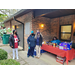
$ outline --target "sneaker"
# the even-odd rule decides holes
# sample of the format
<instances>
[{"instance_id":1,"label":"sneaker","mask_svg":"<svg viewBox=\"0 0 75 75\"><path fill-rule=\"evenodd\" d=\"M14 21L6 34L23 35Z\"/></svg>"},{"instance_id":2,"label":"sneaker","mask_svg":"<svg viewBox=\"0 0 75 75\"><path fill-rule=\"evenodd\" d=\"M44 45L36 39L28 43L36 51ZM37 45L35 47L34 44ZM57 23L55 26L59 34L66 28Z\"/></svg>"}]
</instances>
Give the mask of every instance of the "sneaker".
<instances>
[{"instance_id":1,"label":"sneaker","mask_svg":"<svg viewBox=\"0 0 75 75\"><path fill-rule=\"evenodd\" d=\"M37 55L36 58L38 58Z\"/></svg>"},{"instance_id":2,"label":"sneaker","mask_svg":"<svg viewBox=\"0 0 75 75\"><path fill-rule=\"evenodd\" d=\"M13 60L15 59L14 57Z\"/></svg>"},{"instance_id":3,"label":"sneaker","mask_svg":"<svg viewBox=\"0 0 75 75\"><path fill-rule=\"evenodd\" d=\"M38 59L41 57L36 57Z\"/></svg>"},{"instance_id":4,"label":"sneaker","mask_svg":"<svg viewBox=\"0 0 75 75\"><path fill-rule=\"evenodd\" d=\"M26 56L29 57L29 55Z\"/></svg>"},{"instance_id":5,"label":"sneaker","mask_svg":"<svg viewBox=\"0 0 75 75\"><path fill-rule=\"evenodd\" d=\"M39 56L38 59L40 58Z\"/></svg>"},{"instance_id":6,"label":"sneaker","mask_svg":"<svg viewBox=\"0 0 75 75\"><path fill-rule=\"evenodd\" d=\"M19 59L18 57L17 59Z\"/></svg>"},{"instance_id":7,"label":"sneaker","mask_svg":"<svg viewBox=\"0 0 75 75\"><path fill-rule=\"evenodd\" d=\"M33 56L32 56L33 58L35 57Z\"/></svg>"}]
</instances>

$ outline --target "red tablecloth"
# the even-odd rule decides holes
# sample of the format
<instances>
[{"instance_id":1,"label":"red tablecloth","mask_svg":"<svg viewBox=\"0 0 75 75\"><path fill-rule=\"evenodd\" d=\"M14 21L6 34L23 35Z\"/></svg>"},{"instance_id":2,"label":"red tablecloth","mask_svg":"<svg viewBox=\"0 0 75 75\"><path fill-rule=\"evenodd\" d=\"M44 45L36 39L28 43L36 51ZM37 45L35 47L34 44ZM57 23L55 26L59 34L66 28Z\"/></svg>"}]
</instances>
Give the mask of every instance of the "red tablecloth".
<instances>
[{"instance_id":1,"label":"red tablecloth","mask_svg":"<svg viewBox=\"0 0 75 75\"><path fill-rule=\"evenodd\" d=\"M55 48L49 45L45 45L43 44L41 48L42 49L49 52L62 57L66 57L66 62L68 65L68 61L74 59L75 55L75 50L73 48L70 50L64 51L66 50L62 50L56 47Z\"/></svg>"}]
</instances>

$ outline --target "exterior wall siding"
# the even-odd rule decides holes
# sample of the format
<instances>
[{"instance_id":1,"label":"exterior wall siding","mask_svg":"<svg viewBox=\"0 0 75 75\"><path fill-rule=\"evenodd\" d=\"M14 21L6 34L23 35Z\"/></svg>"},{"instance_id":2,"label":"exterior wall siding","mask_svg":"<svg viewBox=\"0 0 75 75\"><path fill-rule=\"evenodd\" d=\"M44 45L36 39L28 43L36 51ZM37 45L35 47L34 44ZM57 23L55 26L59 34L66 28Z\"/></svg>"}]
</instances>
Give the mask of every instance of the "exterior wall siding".
<instances>
[{"instance_id":1,"label":"exterior wall siding","mask_svg":"<svg viewBox=\"0 0 75 75\"><path fill-rule=\"evenodd\" d=\"M43 40L46 41L44 40L49 40L51 38L50 31L51 33L50 27L51 27L50 23L50 19L48 18L42 17L38 16L40 17L33 18L32 21L32 31L33 29L35 34L37 29L38 31L38 28L43 36ZM40 27L41 24L44 24L44 28L42 30Z\"/></svg>"}]
</instances>

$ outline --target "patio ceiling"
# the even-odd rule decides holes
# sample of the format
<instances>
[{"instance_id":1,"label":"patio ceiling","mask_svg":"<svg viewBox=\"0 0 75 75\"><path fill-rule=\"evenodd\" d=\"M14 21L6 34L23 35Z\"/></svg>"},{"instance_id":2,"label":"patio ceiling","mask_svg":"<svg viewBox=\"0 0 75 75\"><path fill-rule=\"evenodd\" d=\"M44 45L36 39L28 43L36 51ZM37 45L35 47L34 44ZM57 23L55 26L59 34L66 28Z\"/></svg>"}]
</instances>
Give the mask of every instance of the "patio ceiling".
<instances>
[{"instance_id":1,"label":"patio ceiling","mask_svg":"<svg viewBox=\"0 0 75 75\"><path fill-rule=\"evenodd\" d=\"M61 10L52 11L54 12L47 13L43 15L40 16L50 18L55 18L64 16L71 15L75 14L75 9L59 9Z\"/></svg>"},{"instance_id":2,"label":"patio ceiling","mask_svg":"<svg viewBox=\"0 0 75 75\"><path fill-rule=\"evenodd\" d=\"M75 9L23 9L19 11L18 12L11 16L6 20L3 22L6 22L13 19L14 16L16 18L21 16L31 11L35 12L34 13L34 17L40 16L50 18L55 18L69 15L75 14Z\"/></svg>"}]
</instances>

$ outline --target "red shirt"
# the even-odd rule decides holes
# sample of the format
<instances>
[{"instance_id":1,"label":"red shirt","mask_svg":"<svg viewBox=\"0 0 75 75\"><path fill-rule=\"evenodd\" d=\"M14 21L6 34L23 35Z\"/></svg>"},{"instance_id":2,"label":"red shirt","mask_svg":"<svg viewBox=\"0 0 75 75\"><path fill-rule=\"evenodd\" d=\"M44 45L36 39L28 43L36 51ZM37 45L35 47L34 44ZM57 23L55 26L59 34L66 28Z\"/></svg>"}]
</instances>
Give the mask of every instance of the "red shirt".
<instances>
[{"instance_id":1,"label":"red shirt","mask_svg":"<svg viewBox=\"0 0 75 75\"><path fill-rule=\"evenodd\" d=\"M14 36L14 48L18 48L18 40L17 36Z\"/></svg>"}]
</instances>

